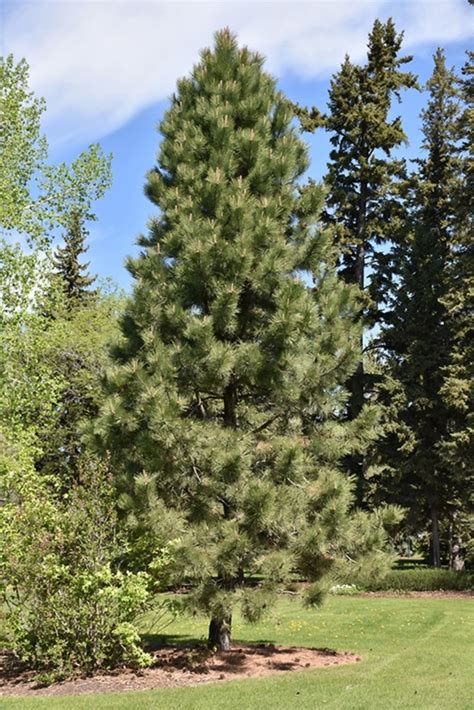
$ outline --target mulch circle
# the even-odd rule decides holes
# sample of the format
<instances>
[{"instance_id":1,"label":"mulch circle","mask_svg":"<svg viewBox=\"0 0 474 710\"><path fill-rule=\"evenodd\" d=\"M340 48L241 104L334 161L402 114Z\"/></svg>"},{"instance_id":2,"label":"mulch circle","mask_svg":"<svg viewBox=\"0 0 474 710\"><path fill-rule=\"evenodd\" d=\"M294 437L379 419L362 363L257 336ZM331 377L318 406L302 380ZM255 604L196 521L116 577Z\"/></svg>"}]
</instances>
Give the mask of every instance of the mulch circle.
<instances>
[{"instance_id":1,"label":"mulch circle","mask_svg":"<svg viewBox=\"0 0 474 710\"><path fill-rule=\"evenodd\" d=\"M195 685L254 677L261 677L289 671L293 672L359 662L362 658L354 654L322 649L276 646L272 644L233 645L230 651L210 655L205 647L164 646L154 651L154 665L138 673L129 669L120 669L114 672L97 674L90 677L80 677L46 686L40 686L34 679L34 674L18 665L9 651L0 651L0 697L11 696L54 696L147 690L171 687Z\"/></svg>"}]
</instances>

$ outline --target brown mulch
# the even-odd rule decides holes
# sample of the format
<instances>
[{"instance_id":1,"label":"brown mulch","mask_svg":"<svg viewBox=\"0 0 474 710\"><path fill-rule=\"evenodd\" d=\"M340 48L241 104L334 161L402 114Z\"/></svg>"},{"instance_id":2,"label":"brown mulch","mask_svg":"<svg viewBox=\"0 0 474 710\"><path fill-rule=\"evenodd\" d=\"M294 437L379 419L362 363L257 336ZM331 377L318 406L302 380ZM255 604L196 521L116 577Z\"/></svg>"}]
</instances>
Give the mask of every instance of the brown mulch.
<instances>
[{"instance_id":1,"label":"brown mulch","mask_svg":"<svg viewBox=\"0 0 474 710\"><path fill-rule=\"evenodd\" d=\"M0 696L54 696L147 690L193 685L254 677L261 677L288 671L292 672L358 662L362 658L350 653L339 653L330 649L317 649L277 646L270 644L234 645L229 652L210 655L204 647L163 646L154 652L154 663L152 667L139 672L123 669L111 673L77 678L41 687L34 679L34 674L18 667L9 651L0 651Z\"/></svg>"}]
</instances>

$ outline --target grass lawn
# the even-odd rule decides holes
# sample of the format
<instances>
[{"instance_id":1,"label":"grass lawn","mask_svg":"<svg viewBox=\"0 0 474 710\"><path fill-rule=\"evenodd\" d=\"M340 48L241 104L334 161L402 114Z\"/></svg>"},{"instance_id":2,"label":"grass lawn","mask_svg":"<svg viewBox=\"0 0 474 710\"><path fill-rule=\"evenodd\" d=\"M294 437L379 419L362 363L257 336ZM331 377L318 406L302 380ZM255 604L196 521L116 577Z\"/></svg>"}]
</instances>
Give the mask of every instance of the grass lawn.
<instances>
[{"instance_id":1,"label":"grass lawn","mask_svg":"<svg viewBox=\"0 0 474 710\"><path fill-rule=\"evenodd\" d=\"M474 606L471 599L330 597L321 610L303 610L296 599L282 599L271 615L265 621L254 626L235 620L234 639L248 641L270 641L280 644L335 648L360 654L364 658L359 664L277 675L267 678L217 683L211 685L122 694L32 699L0 699L0 709L85 710L120 709L141 710L195 710L206 709L259 710L272 709L285 710L330 708L334 710L372 709L377 710L424 708L450 710L469 710L474 707L473 674ZM180 619L166 630L173 634L172 640L205 637L206 620Z\"/></svg>"}]
</instances>

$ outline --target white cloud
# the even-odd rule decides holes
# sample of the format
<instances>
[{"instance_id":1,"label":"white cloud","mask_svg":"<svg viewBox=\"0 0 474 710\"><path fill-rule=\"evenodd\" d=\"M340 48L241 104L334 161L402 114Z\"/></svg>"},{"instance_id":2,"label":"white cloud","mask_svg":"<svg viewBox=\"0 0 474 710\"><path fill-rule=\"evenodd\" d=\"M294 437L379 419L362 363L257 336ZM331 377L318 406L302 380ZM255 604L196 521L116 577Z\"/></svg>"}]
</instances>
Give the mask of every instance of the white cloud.
<instances>
[{"instance_id":1,"label":"white cloud","mask_svg":"<svg viewBox=\"0 0 474 710\"><path fill-rule=\"evenodd\" d=\"M268 69L280 75L290 71L304 78L328 75L340 62L346 51L356 60L364 54L368 32L375 17L395 16L398 27L406 29L406 48L425 42L445 43L470 37L471 31L471 8L465 0L355 0L343 2L336 0L320 0L309 2L263 0L250 2L230 0L218 2L167 2L132 0L125 2L117 0L37 0L33 3L19 0L4 6L2 42L2 53L13 52L17 58L26 57L31 67L31 82L36 92L46 97L48 106L47 131L56 140L95 140L119 127L140 110L166 97L173 91L177 78L189 72L202 47L210 44L215 30L227 25L238 34L241 41L266 55Z\"/></svg>"}]
</instances>

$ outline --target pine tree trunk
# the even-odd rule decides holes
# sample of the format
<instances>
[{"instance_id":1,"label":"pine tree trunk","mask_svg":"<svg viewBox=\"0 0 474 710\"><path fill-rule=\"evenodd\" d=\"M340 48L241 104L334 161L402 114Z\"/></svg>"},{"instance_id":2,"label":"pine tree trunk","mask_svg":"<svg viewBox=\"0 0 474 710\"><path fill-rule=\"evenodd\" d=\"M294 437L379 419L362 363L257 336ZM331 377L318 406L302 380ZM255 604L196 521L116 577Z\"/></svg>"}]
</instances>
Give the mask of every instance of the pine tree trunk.
<instances>
[{"instance_id":1,"label":"pine tree trunk","mask_svg":"<svg viewBox=\"0 0 474 710\"><path fill-rule=\"evenodd\" d=\"M449 569L453 569L454 567L453 541L453 522L452 517L450 520L448 532L449 537L448 542L449 549L448 550L448 559Z\"/></svg>"},{"instance_id":2,"label":"pine tree trunk","mask_svg":"<svg viewBox=\"0 0 474 710\"><path fill-rule=\"evenodd\" d=\"M209 626L208 639L208 647L211 649L216 648L220 651L226 651L230 650L231 631L232 617L230 616L224 619L220 619L215 617L211 618Z\"/></svg>"},{"instance_id":3,"label":"pine tree trunk","mask_svg":"<svg viewBox=\"0 0 474 710\"><path fill-rule=\"evenodd\" d=\"M349 403L349 416L350 420L356 419L359 415L363 407L364 401L364 365L362 359L358 364L356 371L349 380L349 388L350 392ZM361 503L364 495L364 483L363 479L364 463L363 455L356 454L350 457L349 464L350 471L355 476L356 484L356 497L359 504ZM362 240L357 247L356 260L354 270L354 279L361 291L364 287L365 247L364 241ZM360 346L360 351L363 352L363 338L361 335ZM360 225L361 230L365 222L365 218ZM359 235L363 240L363 234Z\"/></svg>"},{"instance_id":4,"label":"pine tree trunk","mask_svg":"<svg viewBox=\"0 0 474 710\"><path fill-rule=\"evenodd\" d=\"M231 376L229 383L225 389L223 394L224 410L223 418L225 427L233 428L237 428L237 414L236 410L237 404L237 387L233 378L233 376ZM231 519L232 510L229 501L224 497L221 498L224 509L224 519Z\"/></svg>"},{"instance_id":5,"label":"pine tree trunk","mask_svg":"<svg viewBox=\"0 0 474 710\"><path fill-rule=\"evenodd\" d=\"M362 293L365 285L365 253L367 206L367 184L361 180L358 211L356 238L357 242L353 274L353 280ZM355 372L350 379L348 384L350 393L349 402L349 420L355 420L361 412L364 402L364 366L362 358ZM363 455L355 454L349 458L349 468L356 481L356 495L358 504L362 502L364 491L363 473L364 465ZM363 336L361 336L360 344L361 358L363 350Z\"/></svg>"},{"instance_id":6,"label":"pine tree trunk","mask_svg":"<svg viewBox=\"0 0 474 710\"><path fill-rule=\"evenodd\" d=\"M439 525L438 516L436 508L433 506L431 510L431 514L432 540L431 538L432 566L438 569L441 565L440 554L440 546Z\"/></svg>"},{"instance_id":7,"label":"pine tree trunk","mask_svg":"<svg viewBox=\"0 0 474 710\"><path fill-rule=\"evenodd\" d=\"M354 280L361 292L365 289L365 244L366 236L367 186L362 182L361 189L357 234L358 243L356 250L356 258L354 266ZM361 359L355 372L351 379L350 414L351 419L355 419L359 415L364 403L364 369L363 360ZM363 350L363 335L361 335L360 344L361 358Z\"/></svg>"},{"instance_id":8,"label":"pine tree trunk","mask_svg":"<svg viewBox=\"0 0 474 710\"><path fill-rule=\"evenodd\" d=\"M350 421L356 419L359 415L362 409L364 402L364 368L362 360L358 365L356 371L350 379L348 384L350 392L348 413ZM357 503L360 505L363 501L365 489L364 482L364 458L362 454L357 453L350 456L348 461L350 473L355 477L355 492Z\"/></svg>"},{"instance_id":9,"label":"pine tree trunk","mask_svg":"<svg viewBox=\"0 0 474 710\"><path fill-rule=\"evenodd\" d=\"M224 424L226 427L237 428L237 416L236 412L237 400L237 387L232 376L223 394L224 406Z\"/></svg>"},{"instance_id":10,"label":"pine tree trunk","mask_svg":"<svg viewBox=\"0 0 474 710\"><path fill-rule=\"evenodd\" d=\"M356 255L356 259L354 267L354 278L355 282L361 291L364 289L365 283L365 241L364 243L365 236L362 231L359 236L360 242L357 247ZM363 220L360 229L365 229L365 220Z\"/></svg>"}]
</instances>

